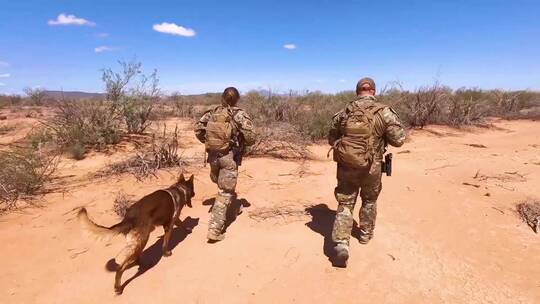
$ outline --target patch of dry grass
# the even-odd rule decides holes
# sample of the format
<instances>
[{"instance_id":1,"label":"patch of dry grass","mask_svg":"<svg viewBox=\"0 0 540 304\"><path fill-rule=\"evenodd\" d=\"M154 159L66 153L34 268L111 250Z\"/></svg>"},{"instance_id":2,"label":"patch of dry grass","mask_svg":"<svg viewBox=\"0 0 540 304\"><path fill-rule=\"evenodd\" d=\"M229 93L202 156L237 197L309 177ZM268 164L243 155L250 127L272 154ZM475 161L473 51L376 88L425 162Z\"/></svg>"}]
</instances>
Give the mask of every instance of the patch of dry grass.
<instances>
[{"instance_id":1,"label":"patch of dry grass","mask_svg":"<svg viewBox=\"0 0 540 304\"><path fill-rule=\"evenodd\" d=\"M113 205L113 209L116 214L121 218L124 218L129 207L135 203L136 201L132 195L129 195L123 192L119 192L116 196Z\"/></svg>"},{"instance_id":2,"label":"patch of dry grass","mask_svg":"<svg viewBox=\"0 0 540 304\"><path fill-rule=\"evenodd\" d=\"M534 232L537 233L540 231L540 200L527 200L516 205L517 212L522 220L533 229Z\"/></svg>"},{"instance_id":3,"label":"patch of dry grass","mask_svg":"<svg viewBox=\"0 0 540 304\"><path fill-rule=\"evenodd\" d=\"M114 163L104 170L98 172L98 176L104 176L128 173L134 175L139 181L151 176L155 176L159 169L177 167L181 167L187 165L187 161L178 152L179 145L178 136L178 128L177 126L171 136L166 133L166 129L163 130L163 134L159 135L153 134L150 146L139 145L134 156L120 162Z\"/></svg>"},{"instance_id":4,"label":"patch of dry grass","mask_svg":"<svg viewBox=\"0 0 540 304\"><path fill-rule=\"evenodd\" d=\"M40 193L51 179L57 168L58 162L58 157L40 150L24 148L19 148L11 150L5 151L0 151L0 164L2 164L2 170L0 170L0 212L12 210L17 208L17 201L21 198L26 198Z\"/></svg>"}]
</instances>

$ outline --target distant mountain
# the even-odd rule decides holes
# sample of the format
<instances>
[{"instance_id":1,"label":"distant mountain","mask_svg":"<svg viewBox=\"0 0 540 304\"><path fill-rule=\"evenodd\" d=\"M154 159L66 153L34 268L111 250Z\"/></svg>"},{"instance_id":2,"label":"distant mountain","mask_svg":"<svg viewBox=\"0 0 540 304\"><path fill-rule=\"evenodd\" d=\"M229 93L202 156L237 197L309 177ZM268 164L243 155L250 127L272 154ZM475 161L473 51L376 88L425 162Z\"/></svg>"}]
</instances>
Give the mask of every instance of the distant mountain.
<instances>
[{"instance_id":1,"label":"distant mountain","mask_svg":"<svg viewBox=\"0 0 540 304\"><path fill-rule=\"evenodd\" d=\"M63 99L61 98L70 99L76 99L74 100L83 99L100 99L105 97L105 93L93 93L77 91L45 91L46 95L51 98L56 99Z\"/></svg>"}]
</instances>

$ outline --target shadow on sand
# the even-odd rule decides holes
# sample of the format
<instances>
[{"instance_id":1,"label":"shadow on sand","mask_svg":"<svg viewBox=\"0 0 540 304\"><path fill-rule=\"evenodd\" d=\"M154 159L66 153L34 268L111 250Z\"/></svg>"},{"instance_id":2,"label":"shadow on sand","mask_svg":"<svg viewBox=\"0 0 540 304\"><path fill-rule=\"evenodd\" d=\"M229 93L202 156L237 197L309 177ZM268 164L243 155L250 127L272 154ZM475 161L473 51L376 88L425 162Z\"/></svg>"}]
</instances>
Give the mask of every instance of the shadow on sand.
<instances>
[{"instance_id":1,"label":"shadow on sand","mask_svg":"<svg viewBox=\"0 0 540 304\"><path fill-rule=\"evenodd\" d=\"M328 258L330 262L334 265L335 254L334 249L334 243L332 240L332 230L335 217L336 211L329 209L327 204L318 204L305 209L307 213L311 216L311 221L305 225L315 232L323 236L324 240L323 247L323 252ZM351 236L359 240L360 234L360 230L356 221L354 221Z\"/></svg>"},{"instance_id":2,"label":"shadow on sand","mask_svg":"<svg viewBox=\"0 0 540 304\"><path fill-rule=\"evenodd\" d=\"M162 247L163 241L163 235L154 244L144 250L139 260L140 264L137 273L122 284L122 290L132 281L146 272L158 264L163 255ZM199 218L192 218L188 216L187 218L182 221L184 227L175 227L173 229L169 243L170 250L173 251L176 246L186 239L186 238L199 223ZM107 262L106 267L107 271L116 271L118 265L114 258Z\"/></svg>"}]
</instances>

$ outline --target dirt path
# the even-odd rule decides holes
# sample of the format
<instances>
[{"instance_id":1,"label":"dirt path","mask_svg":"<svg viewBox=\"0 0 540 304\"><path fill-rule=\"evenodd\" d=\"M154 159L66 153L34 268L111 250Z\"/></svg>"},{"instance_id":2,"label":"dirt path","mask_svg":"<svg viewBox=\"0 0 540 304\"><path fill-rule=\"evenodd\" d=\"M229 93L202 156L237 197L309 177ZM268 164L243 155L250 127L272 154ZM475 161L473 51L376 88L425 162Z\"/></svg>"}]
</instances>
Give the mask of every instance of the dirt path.
<instances>
[{"instance_id":1,"label":"dirt path","mask_svg":"<svg viewBox=\"0 0 540 304\"><path fill-rule=\"evenodd\" d=\"M528 197L539 197L540 173L540 122L497 122L497 129L474 129L464 133L441 127L415 132L403 148L393 150L395 158L394 176L383 180L384 188L380 198L375 238L367 246L352 241L350 262L348 269L334 269L327 258L331 248L330 233L336 204L333 195L335 169L333 163L325 159L326 147L312 147L318 159L303 164L269 159L247 159L241 169L239 195L246 204L244 211L229 228L225 241L208 245L205 240L210 205L206 205L217 189L208 179L208 168L192 168L197 177L195 206L181 215L194 230L188 236L177 230L173 237L174 248L172 257L160 258L160 228L154 231L143 259L150 269L133 279L127 286L122 296L115 296L113 290L113 274L105 270L105 263L118 254L124 243L122 238L115 239L108 244L92 241L83 236L71 210L78 206L87 205L91 216L99 223L110 224L117 222L111 204L119 190L139 197L171 182L174 177L166 172L144 184L128 176L119 179L97 180L72 187L71 192L47 195L44 209L32 209L0 218L0 262L0 303L166 303L170 301L189 303L540 303L540 238L513 213L515 203ZM100 167L85 160L82 165L70 164L64 171ZM123 276L127 280L138 271L134 267ZM95 162L107 162L106 158L97 156ZM196 146L188 150L195 152L202 148Z\"/></svg>"}]
</instances>

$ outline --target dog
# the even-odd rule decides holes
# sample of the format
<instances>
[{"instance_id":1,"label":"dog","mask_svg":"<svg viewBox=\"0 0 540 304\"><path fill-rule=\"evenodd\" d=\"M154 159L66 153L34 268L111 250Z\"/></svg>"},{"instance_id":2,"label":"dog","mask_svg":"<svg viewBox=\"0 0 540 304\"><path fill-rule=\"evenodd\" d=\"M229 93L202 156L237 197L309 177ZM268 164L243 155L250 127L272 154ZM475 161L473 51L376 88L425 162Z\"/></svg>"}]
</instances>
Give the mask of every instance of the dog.
<instances>
[{"instance_id":1,"label":"dog","mask_svg":"<svg viewBox=\"0 0 540 304\"><path fill-rule=\"evenodd\" d=\"M78 213L78 219L83 228L86 232L99 238L108 237L112 237L119 234L124 234L126 237L127 245L123 250L125 257L116 270L114 289L117 294L122 294L121 276L125 270L140 263L139 259L147 243L150 233L154 230L156 226L163 226L164 230L163 245L163 256L167 257L172 254L168 247L168 245L174 225L184 228L179 218L182 208L186 205L191 208L191 200L195 195L193 182L194 176L192 175L187 181L182 173L176 183L166 189L158 190L144 197L129 207L122 221L110 227L101 226L93 222L89 217L85 208L81 208Z\"/></svg>"}]
</instances>

